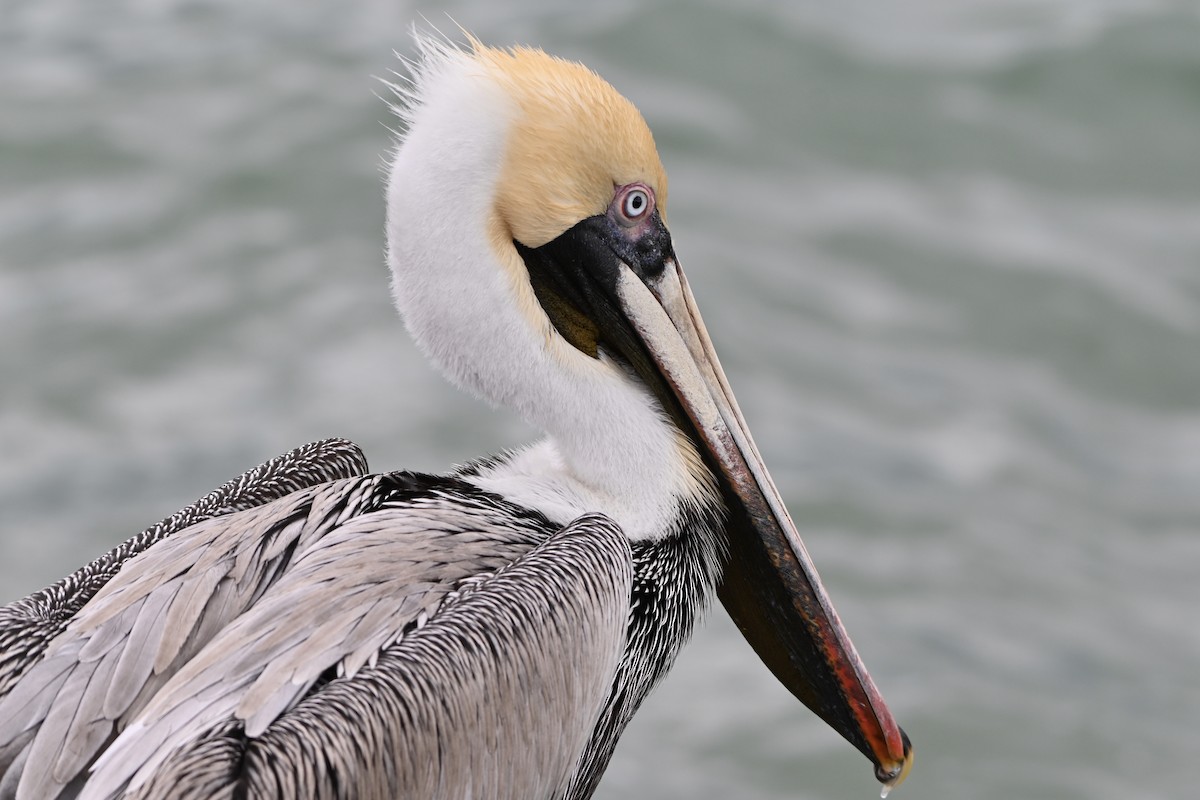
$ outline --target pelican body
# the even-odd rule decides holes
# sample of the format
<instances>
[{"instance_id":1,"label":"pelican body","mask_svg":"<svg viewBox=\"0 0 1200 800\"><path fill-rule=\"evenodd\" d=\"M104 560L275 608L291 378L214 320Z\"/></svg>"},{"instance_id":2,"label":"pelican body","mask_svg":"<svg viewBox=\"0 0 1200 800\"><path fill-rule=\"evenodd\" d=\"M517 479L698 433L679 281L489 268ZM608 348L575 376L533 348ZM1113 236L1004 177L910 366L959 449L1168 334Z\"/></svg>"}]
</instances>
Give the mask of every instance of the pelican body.
<instances>
[{"instance_id":1,"label":"pelican body","mask_svg":"<svg viewBox=\"0 0 1200 800\"><path fill-rule=\"evenodd\" d=\"M370 474L356 446L336 439L300 448L250 471L42 592L0 609L0 798L498 798L590 798L629 719L670 666L714 592L780 682L869 758L886 789L902 780L912 752L845 633L742 418L679 265L665 220L667 181L649 129L631 103L588 69L529 49L502 50L420 39L423 54L395 106L407 126L392 156L388 189L387 249L396 305L416 343L452 382L493 404L514 408L546 434L542 441L435 476L404 472Z\"/></svg>"}]
</instances>

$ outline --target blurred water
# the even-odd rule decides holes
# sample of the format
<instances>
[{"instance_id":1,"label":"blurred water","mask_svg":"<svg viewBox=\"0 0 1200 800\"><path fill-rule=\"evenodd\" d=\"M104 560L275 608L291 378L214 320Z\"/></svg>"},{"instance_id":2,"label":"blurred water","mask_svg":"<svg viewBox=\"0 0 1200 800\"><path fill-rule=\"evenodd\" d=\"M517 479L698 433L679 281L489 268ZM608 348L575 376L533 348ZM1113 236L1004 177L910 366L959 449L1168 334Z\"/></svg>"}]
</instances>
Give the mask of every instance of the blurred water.
<instances>
[{"instance_id":1,"label":"blurred water","mask_svg":"<svg viewBox=\"0 0 1200 800\"><path fill-rule=\"evenodd\" d=\"M42 586L249 465L304 441L337 434L362 443L376 468L437 468L529 438L524 424L456 394L413 352L391 310L381 252L381 164L390 124L371 77L394 67L390 49L412 50L406 27L421 14L448 29L447 14L492 43L533 43L596 68L638 104L651 122L672 179L670 219L677 246L752 429L865 660L917 746L917 766L900 798L1178 798L1192 788L1200 701L1197 567L1200 558L1200 13L1192 2L1038 0L668 3L610 2L581 10L548 2L340 3L0 0L0 593L9 600ZM714 798L869 797L876 791L866 762L784 693L718 611L628 733L599 797Z\"/></svg>"}]
</instances>

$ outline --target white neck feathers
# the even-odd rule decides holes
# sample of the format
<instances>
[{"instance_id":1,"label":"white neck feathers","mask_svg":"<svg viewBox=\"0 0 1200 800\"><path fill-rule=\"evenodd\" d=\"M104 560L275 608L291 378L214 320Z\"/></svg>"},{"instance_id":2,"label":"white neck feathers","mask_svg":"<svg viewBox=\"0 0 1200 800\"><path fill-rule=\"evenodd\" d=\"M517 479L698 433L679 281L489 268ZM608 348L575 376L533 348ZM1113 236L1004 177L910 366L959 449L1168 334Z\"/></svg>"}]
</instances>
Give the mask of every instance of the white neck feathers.
<instances>
[{"instance_id":1,"label":"white neck feathers","mask_svg":"<svg viewBox=\"0 0 1200 800\"><path fill-rule=\"evenodd\" d=\"M417 344L453 383L493 404L511 408L548 434L548 439L473 479L482 487L564 523L586 512L607 513L633 538L653 538L671 531L684 499L712 495L711 481L690 441L679 432L644 385L607 358L593 359L575 349L558 334L537 302L525 268L496 209L496 198L510 137L520 111L503 86L472 54L438 47L417 70L406 110L409 131L395 152L388 185L387 240L395 303Z\"/></svg>"}]
</instances>

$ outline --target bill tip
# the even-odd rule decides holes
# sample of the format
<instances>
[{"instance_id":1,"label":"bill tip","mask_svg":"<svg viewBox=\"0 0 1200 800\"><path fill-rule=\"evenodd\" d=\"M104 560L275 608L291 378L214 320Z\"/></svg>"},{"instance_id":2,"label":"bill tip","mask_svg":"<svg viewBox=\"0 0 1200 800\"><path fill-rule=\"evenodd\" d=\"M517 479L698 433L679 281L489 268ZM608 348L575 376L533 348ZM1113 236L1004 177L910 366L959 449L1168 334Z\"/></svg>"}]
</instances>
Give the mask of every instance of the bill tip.
<instances>
[{"instance_id":1,"label":"bill tip","mask_svg":"<svg viewBox=\"0 0 1200 800\"><path fill-rule=\"evenodd\" d=\"M901 784L907 777L912 767L913 761L913 749L910 741L905 733L901 729L901 735L903 743L903 761L886 767L879 765L876 770L876 777L882 784L880 798L887 798L891 790Z\"/></svg>"}]
</instances>

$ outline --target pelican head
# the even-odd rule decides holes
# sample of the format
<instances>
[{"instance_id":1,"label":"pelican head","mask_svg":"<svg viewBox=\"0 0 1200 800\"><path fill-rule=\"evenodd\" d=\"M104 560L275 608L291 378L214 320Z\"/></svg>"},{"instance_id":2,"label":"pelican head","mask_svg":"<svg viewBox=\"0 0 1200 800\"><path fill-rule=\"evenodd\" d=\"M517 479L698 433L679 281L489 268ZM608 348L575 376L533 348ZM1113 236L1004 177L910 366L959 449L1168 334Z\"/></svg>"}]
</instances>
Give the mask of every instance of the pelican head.
<instances>
[{"instance_id":1,"label":"pelican head","mask_svg":"<svg viewBox=\"0 0 1200 800\"><path fill-rule=\"evenodd\" d=\"M679 263L666 224L667 178L648 127L634 106L591 70L532 49L494 50L473 40L465 50L427 39L398 109L408 127L393 156L388 185L387 240L396 304L413 338L452 382L494 404L513 408L545 433L547 439L472 477L480 486L564 524L587 512L604 512L634 541L686 534L690 510L714 509L725 518L719 597L759 656L794 694L868 757L885 786L900 782L911 763L911 747L873 684L837 616L758 452L720 366Z\"/></svg>"}]
</instances>

